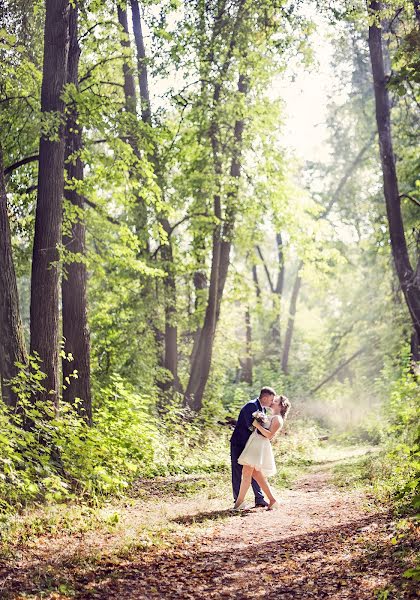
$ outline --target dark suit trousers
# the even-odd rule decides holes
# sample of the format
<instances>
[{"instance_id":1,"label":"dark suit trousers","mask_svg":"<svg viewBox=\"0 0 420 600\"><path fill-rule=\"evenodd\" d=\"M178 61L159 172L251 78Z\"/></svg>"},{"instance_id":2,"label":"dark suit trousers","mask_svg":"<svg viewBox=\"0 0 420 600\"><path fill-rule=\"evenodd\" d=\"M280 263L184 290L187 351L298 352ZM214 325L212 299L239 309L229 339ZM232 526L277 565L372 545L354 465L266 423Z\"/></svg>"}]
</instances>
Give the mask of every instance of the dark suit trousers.
<instances>
[{"instance_id":1,"label":"dark suit trousers","mask_svg":"<svg viewBox=\"0 0 420 600\"><path fill-rule=\"evenodd\" d=\"M231 461L232 483L233 494L235 502L239 494L240 487L242 475L242 465L238 464L238 459L244 448L245 447L238 446L231 443ZM252 486L254 493L255 499L255 503L258 504L263 503L265 500L261 489L257 482L252 478Z\"/></svg>"}]
</instances>

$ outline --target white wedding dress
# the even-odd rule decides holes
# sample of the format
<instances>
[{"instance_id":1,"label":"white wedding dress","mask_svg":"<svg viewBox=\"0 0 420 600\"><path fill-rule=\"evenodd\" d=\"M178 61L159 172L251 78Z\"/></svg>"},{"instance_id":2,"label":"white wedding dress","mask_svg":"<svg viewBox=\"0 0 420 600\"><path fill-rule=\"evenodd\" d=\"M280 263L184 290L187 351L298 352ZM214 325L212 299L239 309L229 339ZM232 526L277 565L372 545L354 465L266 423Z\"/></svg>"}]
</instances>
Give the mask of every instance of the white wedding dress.
<instances>
[{"instance_id":1,"label":"white wedding dress","mask_svg":"<svg viewBox=\"0 0 420 600\"><path fill-rule=\"evenodd\" d=\"M244 449L238 459L238 464L252 466L266 477L274 475L277 471L272 448L270 440L261 434L258 433L258 430L254 430L248 440ZM280 429L283 424L282 418L275 415L270 419L270 426L273 419L278 418L280 419Z\"/></svg>"}]
</instances>

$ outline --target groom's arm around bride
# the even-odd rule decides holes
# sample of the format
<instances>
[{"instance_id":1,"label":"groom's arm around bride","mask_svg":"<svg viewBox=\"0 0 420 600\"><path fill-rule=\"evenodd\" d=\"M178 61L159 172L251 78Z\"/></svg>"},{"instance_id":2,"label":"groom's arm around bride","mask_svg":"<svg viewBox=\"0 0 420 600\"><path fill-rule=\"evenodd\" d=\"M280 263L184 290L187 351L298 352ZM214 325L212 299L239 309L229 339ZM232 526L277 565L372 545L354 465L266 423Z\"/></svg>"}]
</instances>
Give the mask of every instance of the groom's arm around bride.
<instances>
[{"instance_id":1,"label":"groom's arm around bride","mask_svg":"<svg viewBox=\"0 0 420 600\"><path fill-rule=\"evenodd\" d=\"M249 437L251 434L251 427L253 420L252 414L257 411L265 411L265 407L270 407L273 401L276 392L271 387L263 387L258 398L254 399L243 406L239 414L237 422L231 438L231 459L233 495L235 502L239 492L242 474L242 466L238 464L238 458L244 449ZM256 506L268 506L260 487L255 480L252 480L252 486L254 493Z\"/></svg>"}]
</instances>

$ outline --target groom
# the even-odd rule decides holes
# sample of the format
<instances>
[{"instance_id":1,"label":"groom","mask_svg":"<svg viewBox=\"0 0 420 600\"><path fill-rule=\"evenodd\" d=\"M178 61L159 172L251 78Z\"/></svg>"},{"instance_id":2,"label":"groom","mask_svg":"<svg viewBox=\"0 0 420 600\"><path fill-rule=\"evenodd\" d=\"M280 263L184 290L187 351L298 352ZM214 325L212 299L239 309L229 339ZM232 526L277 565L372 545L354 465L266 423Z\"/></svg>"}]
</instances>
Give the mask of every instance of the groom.
<instances>
[{"instance_id":1,"label":"groom","mask_svg":"<svg viewBox=\"0 0 420 600\"><path fill-rule=\"evenodd\" d=\"M235 502L239 492L242 474L242 465L238 464L238 459L244 448L251 434L250 428L252 424L253 420L252 414L256 411L261 411L266 412L266 408L271 406L276 392L271 387L263 387L258 398L249 402L242 407L234 430L231 439L231 458L233 495ZM255 497L255 507L261 507L268 506L261 489L257 483L253 478L252 485Z\"/></svg>"}]
</instances>

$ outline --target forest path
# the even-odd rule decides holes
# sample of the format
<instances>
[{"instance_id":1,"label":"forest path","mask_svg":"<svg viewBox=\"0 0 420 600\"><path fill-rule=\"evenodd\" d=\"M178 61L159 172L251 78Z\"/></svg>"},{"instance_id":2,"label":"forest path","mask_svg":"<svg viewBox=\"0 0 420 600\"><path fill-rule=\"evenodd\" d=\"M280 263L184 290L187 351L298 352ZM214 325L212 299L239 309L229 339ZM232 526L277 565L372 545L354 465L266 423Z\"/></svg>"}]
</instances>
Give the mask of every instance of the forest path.
<instances>
[{"instance_id":1,"label":"forest path","mask_svg":"<svg viewBox=\"0 0 420 600\"><path fill-rule=\"evenodd\" d=\"M159 486L155 487L157 504L164 515L178 527L178 539L165 548L153 547L146 551L135 552L117 560L112 554L87 569L81 556L79 562L67 565L64 558L56 566L62 565L61 577L66 572L65 584L60 586L57 576L55 591L45 589L41 594L26 592L6 596L13 598L90 599L147 600L156 598L172 600L185 599L244 599L248 598L287 599L327 598L332 599L415 598L413 586L402 579L401 574L410 564L413 552L409 544L405 548L403 539L395 543L397 525L389 514L373 509L362 489L342 490L333 485L332 472L335 463L325 463L311 468L295 482L291 489L280 491L281 509L274 511L254 508L238 514L224 508L219 495L197 494L188 500L164 504ZM138 515L135 506L130 517L132 523ZM141 519L148 519L147 513L143 513Z\"/></svg>"},{"instance_id":2,"label":"forest path","mask_svg":"<svg viewBox=\"0 0 420 600\"><path fill-rule=\"evenodd\" d=\"M401 572L404 568L395 555L393 541L396 526L389 515L369 509L367 498L361 490L342 491L332 484L332 469L335 463L316 466L298 480L292 489L281 491L281 509L274 511L254 509L235 515L228 511L204 511L178 517L174 520L187 527L201 521L216 519L214 526L203 535L184 543L177 548L157 554L151 553L136 561L132 561L116 569L110 569L89 581L79 598L141 599L256 598L291 599L302 598L359 599L379 597L413 598L413 589L402 591ZM392 590L399 592L395 597Z\"/></svg>"}]
</instances>

